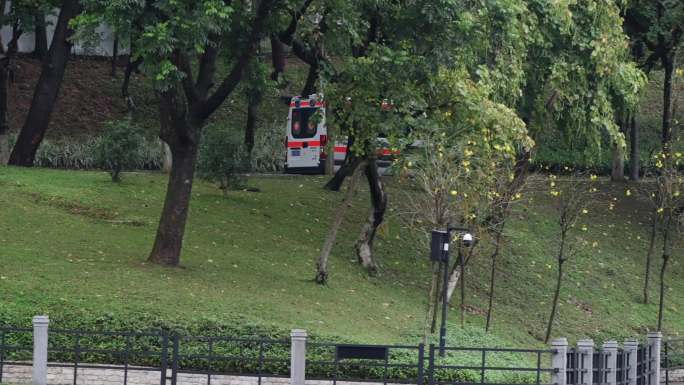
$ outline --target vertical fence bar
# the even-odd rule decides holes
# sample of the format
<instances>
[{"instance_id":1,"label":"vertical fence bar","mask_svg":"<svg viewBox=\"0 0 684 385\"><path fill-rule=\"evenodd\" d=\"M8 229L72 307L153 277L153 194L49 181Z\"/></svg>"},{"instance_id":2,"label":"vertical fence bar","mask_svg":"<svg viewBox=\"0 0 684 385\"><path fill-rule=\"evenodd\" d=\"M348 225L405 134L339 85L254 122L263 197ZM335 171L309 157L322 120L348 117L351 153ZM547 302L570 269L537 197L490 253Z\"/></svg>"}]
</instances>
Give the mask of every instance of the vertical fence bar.
<instances>
[{"instance_id":1,"label":"vertical fence bar","mask_svg":"<svg viewBox=\"0 0 684 385\"><path fill-rule=\"evenodd\" d=\"M557 385L567 385L567 359L568 343L566 338L560 338L552 340L551 344L553 351L552 366L553 370L552 375L552 384Z\"/></svg>"},{"instance_id":2,"label":"vertical fence bar","mask_svg":"<svg viewBox=\"0 0 684 385\"><path fill-rule=\"evenodd\" d=\"M80 356L80 335L76 333L75 338L75 344L74 348L75 354L74 366L73 385L77 385L77 379L78 367Z\"/></svg>"},{"instance_id":3,"label":"vertical fence bar","mask_svg":"<svg viewBox=\"0 0 684 385\"><path fill-rule=\"evenodd\" d=\"M126 335L125 337L124 364L124 385L127 385L128 375L129 356L130 350L130 335Z\"/></svg>"},{"instance_id":4,"label":"vertical fence bar","mask_svg":"<svg viewBox=\"0 0 684 385\"><path fill-rule=\"evenodd\" d=\"M486 358L486 349L483 348L482 350L481 359L481 374L480 372L481 382L479 383L484 384L485 382L485 378Z\"/></svg>"},{"instance_id":5,"label":"vertical fence bar","mask_svg":"<svg viewBox=\"0 0 684 385\"><path fill-rule=\"evenodd\" d=\"M168 360L168 332L164 331L162 335L162 340L161 355L160 359L161 363L161 368L160 385L166 385L167 376Z\"/></svg>"},{"instance_id":6,"label":"vertical fence bar","mask_svg":"<svg viewBox=\"0 0 684 385\"><path fill-rule=\"evenodd\" d=\"M648 341L650 353L648 358L649 366L649 385L659 385L660 383L661 372L660 371L661 356L662 332L648 332Z\"/></svg>"},{"instance_id":7,"label":"vertical fence bar","mask_svg":"<svg viewBox=\"0 0 684 385\"><path fill-rule=\"evenodd\" d=\"M542 353L543 352L539 351L537 353L537 357L536 376L536 385L540 385L541 377L541 361Z\"/></svg>"},{"instance_id":8,"label":"vertical fence bar","mask_svg":"<svg viewBox=\"0 0 684 385\"><path fill-rule=\"evenodd\" d=\"M263 367L264 361L263 363L264 358L263 353L263 347L264 341L260 339L259 344L258 367L258 385L262 385L262 377Z\"/></svg>"},{"instance_id":9,"label":"vertical fence bar","mask_svg":"<svg viewBox=\"0 0 684 385\"><path fill-rule=\"evenodd\" d=\"M625 352L629 353L627 365L627 376L628 378L627 385L637 385L637 377L638 355L638 341L634 339L629 339L624 341L623 346Z\"/></svg>"},{"instance_id":10,"label":"vertical fence bar","mask_svg":"<svg viewBox=\"0 0 684 385\"><path fill-rule=\"evenodd\" d=\"M423 385L424 379L424 352L425 346L422 342L418 347L418 366L417 381L417 385ZM1 375L1 371L0 372L0 377ZM1 370L1 366L0 369Z\"/></svg>"},{"instance_id":11,"label":"vertical fence bar","mask_svg":"<svg viewBox=\"0 0 684 385\"><path fill-rule=\"evenodd\" d=\"M46 316L35 316L33 319L33 357L32 382L36 385L46 385L47 383L48 342L48 336L49 318Z\"/></svg>"},{"instance_id":12,"label":"vertical fence bar","mask_svg":"<svg viewBox=\"0 0 684 385\"><path fill-rule=\"evenodd\" d=\"M430 344L429 347L429 352L428 373L428 385L434 385L434 378L435 366L434 362L435 358L435 351L434 353L435 348L434 344Z\"/></svg>"},{"instance_id":13,"label":"vertical fence bar","mask_svg":"<svg viewBox=\"0 0 684 385\"><path fill-rule=\"evenodd\" d=\"M291 353L290 376L290 385L305 385L306 361L306 352L307 334L306 330L295 329L291 331Z\"/></svg>"},{"instance_id":14,"label":"vertical fence bar","mask_svg":"<svg viewBox=\"0 0 684 385\"><path fill-rule=\"evenodd\" d=\"M207 375L207 385L211 385L211 375L213 359L213 338L209 337L208 344L208 353L209 359Z\"/></svg>"},{"instance_id":15,"label":"vertical fence bar","mask_svg":"<svg viewBox=\"0 0 684 385\"><path fill-rule=\"evenodd\" d=\"M617 385L617 367L618 345L616 341L608 341L603 344L603 351L605 352L606 366L605 365L606 372L606 376L605 385Z\"/></svg>"},{"instance_id":16,"label":"vertical fence bar","mask_svg":"<svg viewBox=\"0 0 684 385\"><path fill-rule=\"evenodd\" d=\"M0 383L2 383L3 373L4 360L5 340L5 334L4 330L0 329Z\"/></svg>"},{"instance_id":17,"label":"vertical fence bar","mask_svg":"<svg viewBox=\"0 0 684 385\"><path fill-rule=\"evenodd\" d=\"M172 385L177 385L178 378L179 362L179 349L180 339L179 335L175 334L173 336L172 366Z\"/></svg>"}]
</instances>

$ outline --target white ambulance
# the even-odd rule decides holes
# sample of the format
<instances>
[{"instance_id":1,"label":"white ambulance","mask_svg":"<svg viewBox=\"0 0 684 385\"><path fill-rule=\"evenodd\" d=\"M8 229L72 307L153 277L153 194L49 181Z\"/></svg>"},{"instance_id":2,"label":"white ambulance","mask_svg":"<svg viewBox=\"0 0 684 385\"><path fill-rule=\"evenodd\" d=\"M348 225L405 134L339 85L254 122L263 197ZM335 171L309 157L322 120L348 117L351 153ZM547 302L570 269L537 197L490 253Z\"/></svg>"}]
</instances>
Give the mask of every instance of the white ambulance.
<instances>
[{"instance_id":1,"label":"white ambulance","mask_svg":"<svg viewBox=\"0 0 684 385\"><path fill-rule=\"evenodd\" d=\"M325 170L325 163L329 156L326 152L329 138L325 119L326 109L322 95L314 94L306 98L298 96L292 98L290 104L286 132L286 161L285 172L297 174L323 174ZM388 141L384 138L378 138L378 163L381 168L386 168L391 164L398 151L390 149ZM340 141L335 141L333 151L335 170L342 164L346 156L347 150L346 138Z\"/></svg>"}]
</instances>

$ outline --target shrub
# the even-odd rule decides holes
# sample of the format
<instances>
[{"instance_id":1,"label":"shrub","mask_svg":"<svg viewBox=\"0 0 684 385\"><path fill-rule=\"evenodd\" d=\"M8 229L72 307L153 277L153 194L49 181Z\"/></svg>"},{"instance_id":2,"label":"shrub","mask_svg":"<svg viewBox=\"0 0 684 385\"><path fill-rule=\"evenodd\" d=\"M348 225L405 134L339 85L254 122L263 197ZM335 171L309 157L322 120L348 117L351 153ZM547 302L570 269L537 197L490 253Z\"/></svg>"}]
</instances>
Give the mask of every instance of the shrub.
<instances>
[{"instance_id":1,"label":"shrub","mask_svg":"<svg viewBox=\"0 0 684 385\"><path fill-rule=\"evenodd\" d=\"M135 168L142 157L142 144L144 139L139 128L132 126L129 120L122 120L107 123L104 134L96 147L95 155L99 162L104 168L110 172L113 182L119 182L121 170Z\"/></svg>"},{"instance_id":2,"label":"shrub","mask_svg":"<svg viewBox=\"0 0 684 385\"><path fill-rule=\"evenodd\" d=\"M255 136L255 144L251 156L251 171L265 173L277 173L284 169L286 151L285 150L283 139L285 134L283 128L275 122L268 126L258 129Z\"/></svg>"},{"instance_id":3,"label":"shrub","mask_svg":"<svg viewBox=\"0 0 684 385\"><path fill-rule=\"evenodd\" d=\"M241 189L245 187L245 179L242 174L249 171L249 161L247 152L241 138L224 127L217 125L211 125L206 128L201 144L199 154L198 173L200 177L212 181L217 182L224 193L230 190Z\"/></svg>"}]
</instances>

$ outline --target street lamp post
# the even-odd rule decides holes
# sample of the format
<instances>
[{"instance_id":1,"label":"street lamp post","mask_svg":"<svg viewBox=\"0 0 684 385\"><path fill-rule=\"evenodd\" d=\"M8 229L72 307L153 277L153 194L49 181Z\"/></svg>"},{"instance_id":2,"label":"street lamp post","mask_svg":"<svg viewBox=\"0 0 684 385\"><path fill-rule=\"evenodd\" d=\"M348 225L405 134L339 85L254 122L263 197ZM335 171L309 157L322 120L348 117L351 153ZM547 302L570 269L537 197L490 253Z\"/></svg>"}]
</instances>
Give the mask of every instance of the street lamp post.
<instances>
[{"instance_id":1,"label":"street lamp post","mask_svg":"<svg viewBox=\"0 0 684 385\"><path fill-rule=\"evenodd\" d=\"M442 230L432 230L431 255L432 261L443 263L442 313L442 317L440 331L439 353L441 357L445 357L446 337L446 322L448 306L448 300L447 295L448 291L449 269L449 247L452 231L458 231L461 235L457 250L458 256L458 263L460 264L461 274L463 274L464 266L464 262L462 253L461 244L469 248L473 243L473 237L468 228L456 227L448 225L446 231Z\"/></svg>"}]
</instances>

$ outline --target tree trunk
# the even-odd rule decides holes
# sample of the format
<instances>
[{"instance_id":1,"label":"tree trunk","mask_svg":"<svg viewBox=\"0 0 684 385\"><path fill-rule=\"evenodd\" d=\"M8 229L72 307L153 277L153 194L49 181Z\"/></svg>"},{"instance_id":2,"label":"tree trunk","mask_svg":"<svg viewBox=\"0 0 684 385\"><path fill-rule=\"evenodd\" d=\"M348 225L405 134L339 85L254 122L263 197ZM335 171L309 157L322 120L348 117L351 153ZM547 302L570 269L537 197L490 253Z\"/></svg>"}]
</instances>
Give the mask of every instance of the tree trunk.
<instances>
[{"instance_id":1,"label":"tree trunk","mask_svg":"<svg viewBox=\"0 0 684 385\"><path fill-rule=\"evenodd\" d=\"M126 104L129 113L135 110L135 105L130 93L129 89L130 85L130 81L133 73L136 72L139 67L143 61L141 57L133 61L131 61L130 53L128 59L126 66L121 90L123 98Z\"/></svg>"},{"instance_id":2,"label":"tree trunk","mask_svg":"<svg viewBox=\"0 0 684 385\"><path fill-rule=\"evenodd\" d=\"M674 63L674 57L672 56L664 55L662 61L664 72L663 95L662 133L662 141L663 149L666 154L670 152L670 148L672 139L672 95L673 85Z\"/></svg>"},{"instance_id":3,"label":"tree trunk","mask_svg":"<svg viewBox=\"0 0 684 385\"><path fill-rule=\"evenodd\" d=\"M652 216L651 231L650 236L649 247L646 259L646 263L644 283L643 294L643 303L648 305L649 301L649 293L651 264L653 252L654 252L656 235L657 223L657 213L655 209L653 210Z\"/></svg>"},{"instance_id":4,"label":"tree trunk","mask_svg":"<svg viewBox=\"0 0 684 385\"><path fill-rule=\"evenodd\" d=\"M111 63L111 77L116 77L119 46L119 42L118 33L114 32L113 50L110 65Z\"/></svg>"},{"instance_id":5,"label":"tree trunk","mask_svg":"<svg viewBox=\"0 0 684 385\"><path fill-rule=\"evenodd\" d=\"M260 104L262 99L260 91L256 90L251 90L251 94L248 99L247 114L247 121L245 131L245 135L244 142L248 153L251 157L255 142L255 132L258 112L258 108Z\"/></svg>"},{"instance_id":6,"label":"tree trunk","mask_svg":"<svg viewBox=\"0 0 684 385\"><path fill-rule=\"evenodd\" d=\"M284 72L286 65L285 48L284 44L283 44L274 33L270 39L272 54L272 59L273 71L270 78L274 81L278 80L280 74Z\"/></svg>"},{"instance_id":7,"label":"tree trunk","mask_svg":"<svg viewBox=\"0 0 684 385\"><path fill-rule=\"evenodd\" d=\"M348 137L347 150L344 162L335 174L326 184L323 188L332 191L340 191L341 188L344 181L347 176L351 175L352 172L357 169L362 160L351 152L350 150L353 143L353 138L351 135Z\"/></svg>"},{"instance_id":8,"label":"tree trunk","mask_svg":"<svg viewBox=\"0 0 684 385\"><path fill-rule=\"evenodd\" d=\"M640 161L639 130L636 122L636 118L634 112L630 119L630 177L632 181L638 181L640 178Z\"/></svg>"},{"instance_id":9,"label":"tree trunk","mask_svg":"<svg viewBox=\"0 0 684 385\"><path fill-rule=\"evenodd\" d=\"M180 262L180 256L191 196L200 135L200 129L189 124L183 116L175 115L172 111L175 101L168 99L174 96L160 96L164 100L160 102L160 118L167 121L162 126L162 138L170 147L173 160L163 209L154 245L148 261L167 266L178 266Z\"/></svg>"},{"instance_id":10,"label":"tree trunk","mask_svg":"<svg viewBox=\"0 0 684 385\"><path fill-rule=\"evenodd\" d=\"M319 75L319 68L317 63L310 65L305 85L302 91L302 97L306 97L316 92L316 83L318 79Z\"/></svg>"},{"instance_id":11,"label":"tree trunk","mask_svg":"<svg viewBox=\"0 0 684 385\"><path fill-rule=\"evenodd\" d=\"M552 307L551 313L550 315L545 338L545 343L549 342L551 336L553 324L556 314L557 310L558 302L560 295L562 281L563 275L563 261L559 261L558 266L558 272L556 285Z\"/></svg>"},{"instance_id":12,"label":"tree trunk","mask_svg":"<svg viewBox=\"0 0 684 385\"><path fill-rule=\"evenodd\" d=\"M663 260L660 273L660 287L659 300L658 323L657 330L662 332L662 328L664 313L664 308L665 286L665 276L670 256L665 252L662 256Z\"/></svg>"},{"instance_id":13,"label":"tree trunk","mask_svg":"<svg viewBox=\"0 0 684 385\"><path fill-rule=\"evenodd\" d=\"M496 276L497 260L499 255L504 225L505 222L503 222L500 228L497 228L497 232L495 238L495 249L491 257L491 267L490 276L489 295L488 306L485 329L486 332L489 332L491 325L492 321L493 305Z\"/></svg>"},{"instance_id":14,"label":"tree trunk","mask_svg":"<svg viewBox=\"0 0 684 385\"><path fill-rule=\"evenodd\" d=\"M47 31L45 19L45 16L42 11L37 10L34 16L35 22L34 36L35 38L34 56L41 61L45 59L47 55L48 51L48 44Z\"/></svg>"},{"instance_id":15,"label":"tree trunk","mask_svg":"<svg viewBox=\"0 0 684 385\"><path fill-rule=\"evenodd\" d=\"M377 163L375 158L371 158L366 162L365 173L369 184L371 201L372 205L370 214L367 221L364 225L355 246L359 263L368 270L369 274L373 275L377 274L378 267L374 260L372 251L373 243L379 227L383 222L388 203L388 197L378 171Z\"/></svg>"},{"instance_id":16,"label":"tree trunk","mask_svg":"<svg viewBox=\"0 0 684 385\"><path fill-rule=\"evenodd\" d=\"M437 289L438 289L440 267L441 263L433 261L432 264L432 270L430 287L428 293L428 297L424 327L423 342L426 346L428 343L428 337L434 327L430 328L434 323L433 321L434 317L433 315L436 308L438 295ZM435 309L432 309L434 305Z\"/></svg>"},{"instance_id":17,"label":"tree trunk","mask_svg":"<svg viewBox=\"0 0 684 385\"><path fill-rule=\"evenodd\" d=\"M624 181L624 148L620 146L615 142L612 147L613 147L611 178L612 181ZM627 119L620 119L620 131L624 133L625 131Z\"/></svg>"},{"instance_id":18,"label":"tree trunk","mask_svg":"<svg viewBox=\"0 0 684 385\"><path fill-rule=\"evenodd\" d=\"M0 166L7 164L9 157L9 132L7 112L8 103L7 94L8 96L9 59L6 55L0 54Z\"/></svg>"},{"instance_id":19,"label":"tree trunk","mask_svg":"<svg viewBox=\"0 0 684 385\"><path fill-rule=\"evenodd\" d=\"M33 163L36 152L41 143L50 122L50 117L56 103L71 49L69 38L72 33L68 22L79 13L79 0L64 0L60 12L50 49L42 68L41 75L36 86L32 102L26 120L11 154L9 163L13 165L31 167Z\"/></svg>"},{"instance_id":20,"label":"tree trunk","mask_svg":"<svg viewBox=\"0 0 684 385\"><path fill-rule=\"evenodd\" d=\"M329 231L317 260L317 273L315 279L316 282L323 285L327 283L329 275L328 268L328 262L331 251L336 239L337 234L342 223L344 215L347 210L350 206L359 177L358 167L352 172L351 181L347 187L347 190L341 203L338 207L333 216Z\"/></svg>"}]
</instances>

